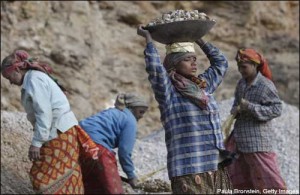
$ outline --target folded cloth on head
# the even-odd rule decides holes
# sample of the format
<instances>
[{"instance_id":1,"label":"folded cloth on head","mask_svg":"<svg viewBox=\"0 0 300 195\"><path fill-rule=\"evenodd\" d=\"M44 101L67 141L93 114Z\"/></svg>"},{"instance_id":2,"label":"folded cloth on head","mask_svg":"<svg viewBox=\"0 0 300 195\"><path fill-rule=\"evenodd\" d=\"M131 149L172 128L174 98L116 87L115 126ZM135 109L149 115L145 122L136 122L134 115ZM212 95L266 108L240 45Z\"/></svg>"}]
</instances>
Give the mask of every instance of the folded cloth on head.
<instances>
[{"instance_id":1,"label":"folded cloth on head","mask_svg":"<svg viewBox=\"0 0 300 195\"><path fill-rule=\"evenodd\" d=\"M166 50L166 55L170 53L185 52L195 52L194 45L194 43L190 42L179 42L175 43L169 44L165 46Z\"/></svg>"},{"instance_id":2,"label":"folded cloth on head","mask_svg":"<svg viewBox=\"0 0 300 195\"><path fill-rule=\"evenodd\" d=\"M147 107L147 109L149 105L148 104L143 97L138 96L137 94L131 93L119 93L117 97L115 103L115 107L121 110L122 110L126 107Z\"/></svg>"}]
</instances>

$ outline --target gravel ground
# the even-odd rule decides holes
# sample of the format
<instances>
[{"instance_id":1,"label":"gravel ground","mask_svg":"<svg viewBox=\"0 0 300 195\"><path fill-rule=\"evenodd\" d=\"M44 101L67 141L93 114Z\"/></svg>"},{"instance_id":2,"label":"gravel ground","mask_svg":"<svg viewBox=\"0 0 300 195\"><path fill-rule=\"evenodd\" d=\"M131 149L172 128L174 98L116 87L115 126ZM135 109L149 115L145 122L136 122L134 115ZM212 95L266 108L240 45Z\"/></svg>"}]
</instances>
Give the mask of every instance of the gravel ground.
<instances>
[{"instance_id":1,"label":"gravel ground","mask_svg":"<svg viewBox=\"0 0 300 195\"><path fill-rule=\"evenodd\" d=\"M32 134L32 130L31 124L27 121L25 113L1 111L1 193L18 194L30 194L32 192L28 176L28 172L31 164L27 157L27 152L30 142ZM299 109L283 102L283 111L282 115L274 120L274 130L275 138L274 142L282 175L286 182L289 190L299 190ZM169 182L166 168L147 178L146 176L150 173L156 170L166 167L166 149L164 141L164 131L161 129L142 139L137 140L135 146L132 156L136 169L136 174L141 178L145 178L145 183L152 183L151 186L158 184L165 187ZM221 121L224 121L228 115L232 103L232 99L220 102L220 107ZM126 193L133 194L140 194L151 193L150 191L146 192L142 190L132 190L125 182L124 184ZM119 166L121 176L125 175ZM164 192L160 191L160 193L170 193Z\"/></svg>"},{"instance_id":2,"label":"gravel ground","mask_svg":"<svg viewBox=\"0 0 300 195\"><path fill-rule=\"evenodd\" d=\"M275 135L274 146L282 176L286 182L288 189L293 190L299 190L299 109L296 107L283 102L283 110L282 115L274 120L273 124L274 128L273 131ZM166 148L164 142L164 131L161 129L146 137L136 142L133 158L136 168L136 172L138 176L143 176L146 174L159 169L162 167L166 166ZM229 114L229 111L233 102L233 98L228 100L225 100L219 103L221 121L223 122ZM169 182L166 168L165 169L148 178L153 179L159 178L167 182Z\"/></svg>"},{"instance_id":3,"label":"gravel ground","mask_svg":"<svg viewBox=\"0 0 300 195\"><path fill-rule=\"evenodd\" d=\"M286 182L288 189L293 190L299 190L299 109L295 106L290 105L283 102L283 109L282 114L280 117L273 119L273 129L275 141L273 142L275 151L277 155L277 159L279 164L282 176ZM233 99L223 101L219 104L220 106L221 120L224 121L232 105Z\"/></svg>"}]
</instances>

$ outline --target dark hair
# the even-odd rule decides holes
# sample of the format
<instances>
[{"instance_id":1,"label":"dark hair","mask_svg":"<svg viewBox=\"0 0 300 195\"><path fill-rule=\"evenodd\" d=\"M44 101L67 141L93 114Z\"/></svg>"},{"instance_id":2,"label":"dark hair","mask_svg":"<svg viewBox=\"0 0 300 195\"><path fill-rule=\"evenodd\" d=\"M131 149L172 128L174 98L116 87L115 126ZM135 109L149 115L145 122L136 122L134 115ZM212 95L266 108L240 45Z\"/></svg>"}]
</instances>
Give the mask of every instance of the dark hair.
<instances>
[{"instance_id":1,"label":"dark hair","mask_svg":"<svg viewBox=\"0 0 300 195\"><path fill-rule=\"evenodd\" d=\"M15 59L14 54L11 54L9 55L2 60L1 67L1 72L6 68L12 65L12 64L14 60Z\"/></svg>"}]
</instances>

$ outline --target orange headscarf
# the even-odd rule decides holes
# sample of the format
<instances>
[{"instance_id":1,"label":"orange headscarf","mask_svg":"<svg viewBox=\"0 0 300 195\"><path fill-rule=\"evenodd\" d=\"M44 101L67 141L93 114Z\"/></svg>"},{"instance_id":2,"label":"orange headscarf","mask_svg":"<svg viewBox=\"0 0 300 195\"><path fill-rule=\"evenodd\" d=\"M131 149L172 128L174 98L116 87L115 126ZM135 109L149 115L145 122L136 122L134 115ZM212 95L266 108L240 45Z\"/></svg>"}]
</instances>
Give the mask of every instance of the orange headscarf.
<instances>
[{"instance_id":1,"label":"orange headscarf","mask_svg":"<svg viewBox=\"0 0 300 195\"><path fill-rule=\"evenodd\" d=\"M258 64L258 72L259 70L262 74L263 75L270 80L272 80L272 74L270 69L268 63L264 57L253 49L249 48L245 48L247 49L239 49L236 56L236 61L239 62L253 62L257 64Z\"/></svg>"}]
</instances>

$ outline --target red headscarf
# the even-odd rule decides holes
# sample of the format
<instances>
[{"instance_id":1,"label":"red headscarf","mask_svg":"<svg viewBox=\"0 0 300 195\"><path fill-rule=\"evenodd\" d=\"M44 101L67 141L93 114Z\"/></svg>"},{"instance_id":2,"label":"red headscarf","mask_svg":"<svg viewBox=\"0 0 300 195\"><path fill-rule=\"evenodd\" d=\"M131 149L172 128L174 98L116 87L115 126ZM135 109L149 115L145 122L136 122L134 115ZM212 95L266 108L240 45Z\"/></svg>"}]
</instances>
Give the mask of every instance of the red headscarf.
<instances>
[{"instance_id":1,"label":"red headscarf","mask_svg":"<svg viewBox=\"0 0 300 195\"><path fill-rule=\"evenodd\" d=\"M3 69L2 73L3 75L7 75L11 73L13 71L17 69L21 69L24 70L29 69L33 69L41 71L47 74L49 74L53 72L51 67L49 65L42 63L38 62L36 58L30 58L29 54L26 51L22 50L18 50L13 53L14 59L10 61L6 64L2 64L2 69Z\"/></svg>"},{"instance_id":2,"label":"red headscarf","mask_svg":"<svg viewBox=\"0 0 300 195\"><path fill-rule=\"evenodd\" d=\"M67 91L62 85L58 83L57 79L56 79L50 75L53 71L51 67L47 64L37 61L37 58L33 58L29 56L29 55L26 51L22 50L16 50L13 54L5 58L2 63L1 67L3 76L7 76L13 71L18 69L25 70L32 69L44 72L45 73L52 79L54 80L64 93L68 92Z\"/></svg>"},{"instance_id":3,"label":"red headscarf","mask_svg":"<svg viewBox=\"0 0 300 195\"><path fill-rule=\"evenodd\" d=\"M259 70L262 74L263 75L270 80L272 80L272 74L270 69L268 63L264 57L253 49L249 48L245 49L239 49L236 56L236 61L239 62L253 62L259 65L258 68L258 72Z\"/></svg>"}]
</instances>

